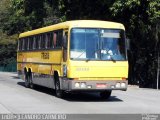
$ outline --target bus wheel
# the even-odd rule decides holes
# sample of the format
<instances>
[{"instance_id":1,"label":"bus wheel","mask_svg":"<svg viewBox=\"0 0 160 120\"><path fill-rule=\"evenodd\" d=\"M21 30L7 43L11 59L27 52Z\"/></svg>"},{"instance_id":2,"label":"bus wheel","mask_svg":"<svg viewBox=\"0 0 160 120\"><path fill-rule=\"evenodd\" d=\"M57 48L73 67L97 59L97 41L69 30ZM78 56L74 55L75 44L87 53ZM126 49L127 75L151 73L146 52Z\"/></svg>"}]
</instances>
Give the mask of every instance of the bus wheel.
<instances>
[{"instance_id":1,"label":"bus wheel","mask_svg":"<svg viewBox=\"0 0 160 120\"><path fill-rule=\"evenodd\" d=\"M30 72L29 79L30 84L29 84L31 89L34 89L35 85L34 87L33 81L32 78L33 80L32 76L32 72L31 74Z\"/></svg>"},{"instance_id":2,"label":"bus wheel","mask_svg":"<svg viewBox=\"0 0 160 120\"><path fill-rule=\"evenodd\" d=\"M100 93L100 97L103 99L108 99L111 95L112 91L111 90L109 91L104 91Z\"/></svg>"},{"instance_id":3,"label":"bus wheel","mask_svg":"<svg viewBox=\"0 0 160 120\"><path fill-rule=\"evenodd\" d=\"M58 76L55 76L56 80L55 78L55 89L56 95L58 98L62 98L63 96L63 92L60 88L60 82Z\"/></svg>"},{"instance_id":4,"label":"bus wheel","mask_svg":"<svg viewBox=\"0 0 160 120\"><path fill-rule=\"evenodd\" d=\"M30 87L29 78L27 73L25 73L24 76L25 83L25 87L28 88Z\"/></svg>"}]
</instances>

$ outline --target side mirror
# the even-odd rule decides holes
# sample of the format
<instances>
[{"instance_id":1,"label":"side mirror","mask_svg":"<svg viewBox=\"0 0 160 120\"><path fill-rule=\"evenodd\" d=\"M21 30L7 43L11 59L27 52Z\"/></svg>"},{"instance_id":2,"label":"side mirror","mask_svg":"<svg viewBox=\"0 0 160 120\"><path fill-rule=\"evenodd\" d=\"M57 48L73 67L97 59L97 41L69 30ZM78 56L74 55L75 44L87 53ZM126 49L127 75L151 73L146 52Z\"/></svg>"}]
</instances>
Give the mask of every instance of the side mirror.
<instances>
[{"instance_id":1,"label":"side mirror","mask_svg":"<svg viewBox=\"0 0 160 120\"><path fill-rule=\"evenodd\" d=\"M130 39L127 38L126 41L126 46L127 50L130 50Z\"/></svg>"},{"instance_id":2,"label":"side mirror","mask_svg":"<svg viewBox=\"0 0 160 120\"><path fill-rule=\"evenodd\" d=\"M66 49L67 49L67 41L68 43L67 36L65 34L63 37L63 48Z\"/></svg>"}]
</instances>

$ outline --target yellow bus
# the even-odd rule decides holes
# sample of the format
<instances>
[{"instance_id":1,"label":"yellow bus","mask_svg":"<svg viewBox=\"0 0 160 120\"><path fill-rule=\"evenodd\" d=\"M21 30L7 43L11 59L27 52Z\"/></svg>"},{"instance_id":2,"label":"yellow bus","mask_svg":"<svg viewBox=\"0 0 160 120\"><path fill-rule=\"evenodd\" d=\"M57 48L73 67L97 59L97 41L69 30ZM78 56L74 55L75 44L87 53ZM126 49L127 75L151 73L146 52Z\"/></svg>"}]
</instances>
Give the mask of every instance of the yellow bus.
<instances>
[{"instance_id":1,"label":"yellow bus","mask_svg":"<svg viewBox=\"0 0 160 120\"><path fill-rule=\"evenodd\" d=\"M106 99L110 97L112 90L127 90L128 80L128 71L127 48L127 43L125 37L125 29L123 25L119 23L106 21L90 20L75 20L73 21L68 21L34 30L26 32L20 34L18 42L17 59L17 70L19 77L25 81L25 86L33 88L35 84L36 85L44 86L46 87L55 89L57 97L63 97L64 93L69 92L77 92L82 91L95 92L99 92L101 97Z\"/></svg>"}]
</instances>

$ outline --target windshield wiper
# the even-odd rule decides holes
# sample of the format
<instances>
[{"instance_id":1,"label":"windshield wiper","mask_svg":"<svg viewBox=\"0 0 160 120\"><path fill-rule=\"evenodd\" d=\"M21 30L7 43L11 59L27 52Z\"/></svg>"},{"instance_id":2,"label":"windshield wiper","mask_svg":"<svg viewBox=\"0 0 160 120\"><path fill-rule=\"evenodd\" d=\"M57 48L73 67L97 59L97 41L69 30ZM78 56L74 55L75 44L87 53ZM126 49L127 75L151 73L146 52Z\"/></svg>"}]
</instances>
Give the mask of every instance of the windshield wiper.
<instances>
[{"instance_id":1,"label":"windshield wiper","mask_svg":"<svg viewBox=\"0 0 160 120\"><path fill-rule=\"evenodd\" d=\"M114 57L110 55L111 60L114 62L115 62L117 61L113 58Z\"/></svg>"}]
</instances>

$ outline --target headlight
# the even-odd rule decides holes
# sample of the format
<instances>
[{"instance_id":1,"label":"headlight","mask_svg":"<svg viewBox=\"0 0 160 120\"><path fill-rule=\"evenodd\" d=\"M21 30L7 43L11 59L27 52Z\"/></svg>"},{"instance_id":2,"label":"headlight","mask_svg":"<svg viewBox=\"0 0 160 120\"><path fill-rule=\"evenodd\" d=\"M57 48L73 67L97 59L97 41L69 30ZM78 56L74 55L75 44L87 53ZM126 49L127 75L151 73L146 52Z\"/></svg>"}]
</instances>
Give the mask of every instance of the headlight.
<instances>
[{"instance_id":1,"label":"headlight","mask_svg":"<svg viewBox=\"0 0 160 120\"><path fill-rule=\"evenodd\" d=\"M121 83L121 87L124 88L126 87L126 83Z\"/></svg>"},{"instance_id":2,"label":"headlight","mask_svg":"<svg viewBox=\"0 0 160 120\"><path fill-rule=\"evenodd\" d=\"M80 87L80 83L75 83L75 88L79 88Z\"/></svg>"},{"instance_id":3,"label":"headlight","mask_svg":"<svg viewBox=\"0 0 160 120\"><path fill-rule=\"evenodd\" d=\"M63 76L65 76L66 78L67 74L67 65L63 65Z\"/></svg>"},{"instance_id":4,"label":"headlight","mask_svg":"<svg viewBox=\"0 0 160 120\"><path fill-rule=\"evenodd\" d=\"M90 85L88 85L87 88L90 89L93 87Z\"/></svg>"},{"instance_id":5,"label":"headlight","mask_svg":"<svg viewBox=\"0 0 160 120\"><path fill-rule=\"evenodd\" d=\"M120 88L121 86L121 84L120 83L116 83L116 88Z\"/></svg>"},{"instance_id":6,"label":"headlight","mask_svg":"<svg viewBox=\"0 0 160 120\"><path fill-rule=\"evenodd\" d=\"M81 83L81 88L86 88L86 83Z\"/></svg>"}]
</instances>

